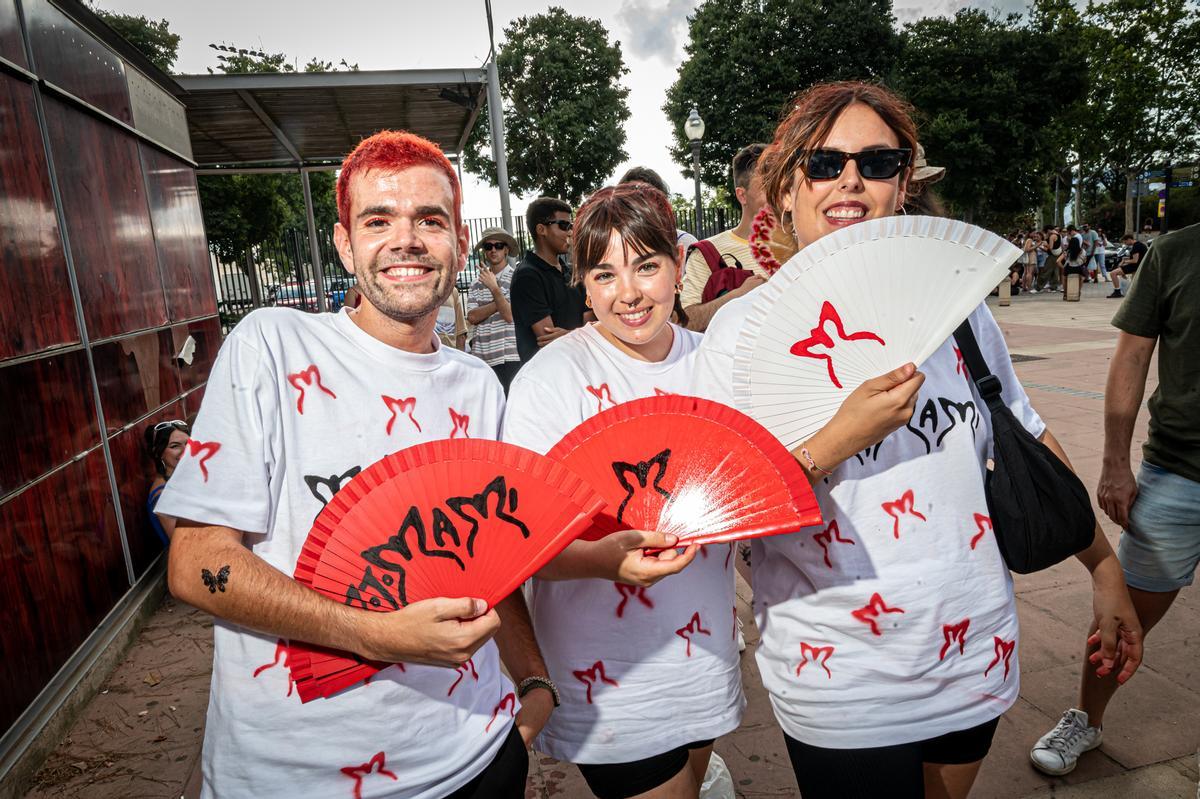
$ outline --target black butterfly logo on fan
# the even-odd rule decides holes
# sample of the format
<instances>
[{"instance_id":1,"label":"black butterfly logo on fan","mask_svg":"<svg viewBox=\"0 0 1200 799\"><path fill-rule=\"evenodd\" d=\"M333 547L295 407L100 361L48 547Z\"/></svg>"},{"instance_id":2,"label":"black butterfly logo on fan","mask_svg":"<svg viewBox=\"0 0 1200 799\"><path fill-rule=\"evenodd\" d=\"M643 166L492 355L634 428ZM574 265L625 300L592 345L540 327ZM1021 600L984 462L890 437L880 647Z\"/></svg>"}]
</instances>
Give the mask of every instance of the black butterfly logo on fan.
<instances>
[{"instance_id":1,"label":"black butterfly logo on fan","mask_svg":"<svg viewBox=\"0 0 1200 799\"><path fill-rule=\"evenodd\" d=\"M303 479L312 495L320 502L322 510L340 489L346 483L361 472L361 467L356 465L339 475L335 474L326 478L316 475L304 475ZM320 516L320 511L316 514Z\"/></svg>"},{"instance_id":2,"label":"black butterfly logo on fan","mask_svg":"<svg viewBox=\"0 0 1200 799\"><path fill-rule=\"evenodd\" d=\"M669 447L647 460L633 464L625 462L613 462L612 467L617 480L627 493L618 507L616 518L618 523L625 524L624 513L636 490L644 490L650 487L665 499L671 499L671 493L659 485L665 475L669 462L671 451ZM657 467L657 471L651 483L650 472ZM629 481L631 474L636 481L637 487Z\"/></svg>"},{"instance_id":3,"label":"black butterfly logo on fan","mask_svg":"<svg viewBox=\"0 0 1200 799\"><path fill-rule=\"evenodd\" d=\"M439 507L433 507L428 526L419 507L413 504L407 512L397 532L383 543L364 550L361 555L368 564L358 585L348 585L345 604L376 607L387 601L394 611L407 604L405 564L415 559L409 540L409 532L414 533L418 553L426 557L452 560L460 570L466 571L466 563L460 553L464 552L468 561L474 558L476 540L482 519L494 518L516 529L524 540L529 538L530 530L524 522L514 515L519 504L516 488L509 488L503 475L497 475L480 492L473 495L449 497L444 502L450 513ZM456 516L460 524L466 521L471 527L462 535L455 523ZM367 590L374 592L375 596L366 595ZM381 570L377 576L372 566Z\"/></svg>"}]
</instances>

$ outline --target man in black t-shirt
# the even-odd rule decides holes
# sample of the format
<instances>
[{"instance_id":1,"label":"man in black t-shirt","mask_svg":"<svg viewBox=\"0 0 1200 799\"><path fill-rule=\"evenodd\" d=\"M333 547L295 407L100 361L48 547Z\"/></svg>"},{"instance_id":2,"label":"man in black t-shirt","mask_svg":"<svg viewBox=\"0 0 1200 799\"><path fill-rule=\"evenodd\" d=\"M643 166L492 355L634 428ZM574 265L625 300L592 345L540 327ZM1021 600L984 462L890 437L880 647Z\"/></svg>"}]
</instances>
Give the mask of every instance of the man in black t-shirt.
<instances>
[{"instance_id":1,"label":"man in black t-shirt","mask_svg":"<svg viewBox=\"0 0 1200 799\"><path fill-rule=\"evenodd\" d=\"M564 201L554 198L539 198L531 203L526 212L526 225L534 240L534 248L526 253L513 274L510 293L518 353L522 363L527 362L545 345L583 324L585 309L583 287L570 285L570 270L559 260L569 249L572 228L571 207Z\"/></svg>"},{"instance_id":2,"label":"man in black t-shirt","mask_svg":"<svg viewBox=\"0 0 1200 799\"><path fill-rule=\"evenodd\" d=\"M1117 267L1109 273L1115 289L1107 298L1119 298L1123 296L1120 282L1121 278L1127 276L1132 277L1147 254L1148 248L1146 244L1140 241L1131 233L1126 233L1122 238L1122 243L1131 249L1129 255L1120 262Z\"/></svg>"}]
</instances>

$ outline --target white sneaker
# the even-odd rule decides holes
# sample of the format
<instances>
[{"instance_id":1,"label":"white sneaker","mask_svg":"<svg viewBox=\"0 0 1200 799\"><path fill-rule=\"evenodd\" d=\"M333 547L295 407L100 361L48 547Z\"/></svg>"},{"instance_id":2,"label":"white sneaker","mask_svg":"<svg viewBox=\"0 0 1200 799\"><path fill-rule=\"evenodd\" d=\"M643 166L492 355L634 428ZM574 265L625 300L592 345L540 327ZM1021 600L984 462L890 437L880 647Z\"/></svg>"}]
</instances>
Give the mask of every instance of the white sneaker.
<instances>
[{"instance_id":1,"label":"white sneaker","mask_svg":"<svg viewBox=\"0 0 1200 799\"><path fill-rule=\"evenodd\" d=\"M1083 753L1099 747L1102 742L1102 727L1089 727L1087 713L1077 709L1069 709L1063 716L1054 729L1041 737L1030 752L1030 760L1035 767L1044 773L1057 776L1065 775L1075 769L1079 756Z\"/></svg>"},{"instance_id":2,"label":"white sneaker","mask_svg":"<svg viewBox=\"0 0 1200 799\"><path fill-rule=\"evenodd\" d=\"M1038 290L1035 288L1030 288L1029 290L1028 288L1028 293L1033 294L1037 294Z\"/></svg>"},{"instance_id":3,"label":"white sneaker","mask_svg":"<svg viewBox=\"0 0 1200 799\"><path fill-rule=\"evenodd\" d=\"M738 652L741 653L745 651L746 647L746 643L743 632L743 624L740 618L737 618L737 642Z\"/></svg>"}]
</instances>

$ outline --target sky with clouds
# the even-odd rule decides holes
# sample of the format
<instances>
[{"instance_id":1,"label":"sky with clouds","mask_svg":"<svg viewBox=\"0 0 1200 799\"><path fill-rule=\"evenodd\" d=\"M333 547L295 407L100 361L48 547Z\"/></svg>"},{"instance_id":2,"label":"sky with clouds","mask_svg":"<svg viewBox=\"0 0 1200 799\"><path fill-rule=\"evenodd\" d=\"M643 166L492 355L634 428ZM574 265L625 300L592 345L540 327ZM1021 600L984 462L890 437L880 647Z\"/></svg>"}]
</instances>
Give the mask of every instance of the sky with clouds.
<instances>
[{"instance_id":1,"label":"sky with clouds","mask_svg":"<svg viewBox=\"0 0 1200 799\"><path fill-rule=\"evenodd\" d=\"M168 19L172 31L182 36L176 72L201 73L218 64L211 42L289 54L301 66L313 57L336 63L343 59L365 70L478 67L488 54L488 34L483 0L442 0L438 2L351 0L94 0L96 5L107 10ZM683 55L688 17L699 0L558 0L554 3L573 13L600 19L615 40L620 41L629 72L625 77L631 116L626 125L628 161L615 170L613 179L633 164L648 166L661 173L673 190L691 196L691 185L668 155L672 132L661 108ZM894 0L894 13L900 25L924 16L950 15L967 5L1004 11L1024 11L1025 0L935 0L929 3ZM499 215L497 190L465 174L464 216L471 217ZM492 0L497 37L513 19L546 11L548 0ZM521 213L528 199L513 198L513 213Z\"/></svg>"}]
</instances>

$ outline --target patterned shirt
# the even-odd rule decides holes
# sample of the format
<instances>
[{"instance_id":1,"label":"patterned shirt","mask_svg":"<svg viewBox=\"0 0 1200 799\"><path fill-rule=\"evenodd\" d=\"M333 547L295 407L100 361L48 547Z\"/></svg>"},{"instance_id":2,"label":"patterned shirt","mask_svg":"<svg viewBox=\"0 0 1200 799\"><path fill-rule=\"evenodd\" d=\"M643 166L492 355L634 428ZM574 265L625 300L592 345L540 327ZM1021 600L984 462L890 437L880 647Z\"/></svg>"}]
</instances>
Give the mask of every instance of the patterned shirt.
<instances>
[{"instance_id":1,"label":"patterned shirt","mask_svg":"<svg viewBox=\"0 0 1200 799\"><path fill-rule=\"evenodd\" d=\"M507 362L519 362L514 323L505 321L497 310L475 327L469 350L490 366L497 366ZM493 302L492 292L477 278L468 289L467 303L468 312ZM510 263L496 275L503 296L511 301L511 285L514 268Z\"/></svg>"}]
</instances>

